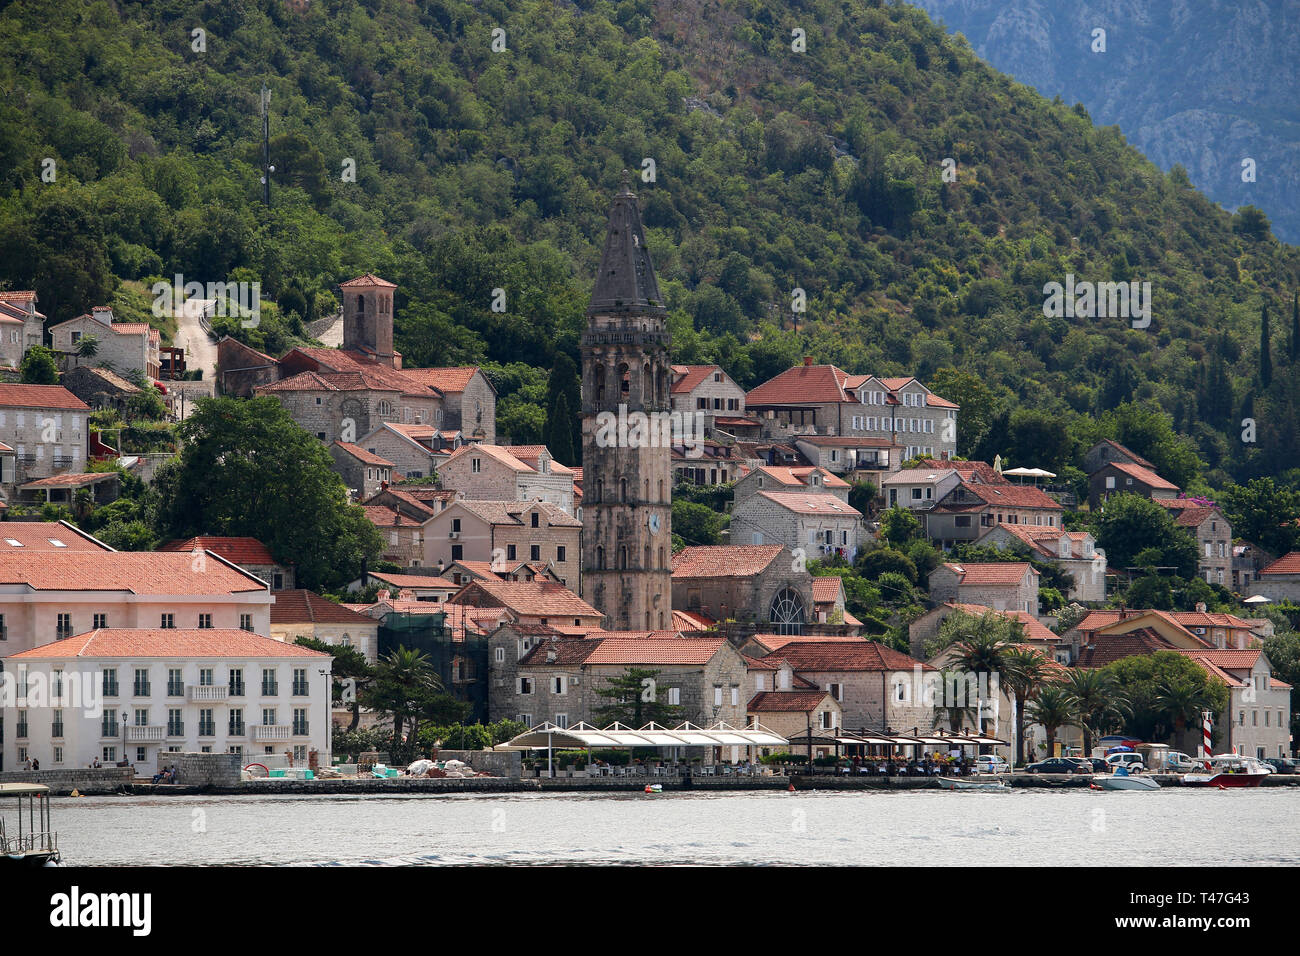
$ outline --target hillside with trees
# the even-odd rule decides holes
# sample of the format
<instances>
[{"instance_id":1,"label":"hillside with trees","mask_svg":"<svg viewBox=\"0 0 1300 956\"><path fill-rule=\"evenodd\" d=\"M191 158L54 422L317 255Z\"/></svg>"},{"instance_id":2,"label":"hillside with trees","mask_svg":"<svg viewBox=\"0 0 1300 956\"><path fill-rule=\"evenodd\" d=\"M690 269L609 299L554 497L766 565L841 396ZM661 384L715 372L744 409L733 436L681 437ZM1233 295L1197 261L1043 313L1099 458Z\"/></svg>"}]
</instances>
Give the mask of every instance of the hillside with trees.
<instances>
[{"instance_id":1,"label":"hillside with trees","mask_svg":"<svg viewBox=\"0 0 1300 956\"><path fill-rule=\"evenodd\" d=\"M546 2L194 0L18 0L0 11L0 283L36 290L53 322L109 299L120 285L181 274L196 281L259 281L269 304L257 329L226 329L273 353L306 338L304 324L336 309L335 284L369 270L397 282L397 345L410 365L484 362L502 394L503 433L518 441L563 440L554 419L574 409L571 373L610 195L623 168L656 173L636 186L671 317L675 362L718 362L748 388L808 354L853 371L917 375L963 407L958 450L1072 475L1082 451L1101 434L1160 448L1192 491L1268 474L1293 488L1300 435L1300 250L1278 242L1258 209L1228 213L1195 190L1179 168L1166 175L1109 128L992 70L915 8L875 1ZM1151 282L1154 309L1147 329L1118 318L1046 318L1044 285L1078 280ZM262 205L259 93L271 89L271 208ZM559 367L568 384L548 390L549 370ZM790 310L796 288L807 292L806 312ZM504 311L493 311L494 290L504 289Z\"/></svg>"}]
</instances>

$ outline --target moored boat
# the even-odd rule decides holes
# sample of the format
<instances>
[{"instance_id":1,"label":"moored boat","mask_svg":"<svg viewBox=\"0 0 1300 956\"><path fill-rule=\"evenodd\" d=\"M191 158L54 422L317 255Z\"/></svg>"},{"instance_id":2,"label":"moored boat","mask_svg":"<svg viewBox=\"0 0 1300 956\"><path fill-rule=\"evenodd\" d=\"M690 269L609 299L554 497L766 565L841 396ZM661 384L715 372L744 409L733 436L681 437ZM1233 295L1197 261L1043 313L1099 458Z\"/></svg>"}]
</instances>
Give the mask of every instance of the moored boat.
<instances>
[{"instance_id":1,"label":"moored boat","mask_svg":"<svg viewBox=\"0 0 1300 956\"><path fill-rule=\"evenodd\" d=\"M1099 774L1093 777L1093 787L1104 790L1134 790L1138 791L1160 789L1160 784L1152 778L1142 776L1116 773L1117 774Z\"/></svg>"},{"instance_id":2,"label":"moored boat","mask_svg":"<svg viewBox=\"0 0 1300 956\"><path fill-rule=\"evenodd\" d=\"M1008 783L1004 781L987 781L965 780L951 778L940 777L936 778L940 788L948 790L964 790L995 792L1005 792L1011 789Z\"/></svg>"},{"instance_id":3,"label":"moored boat","mask_svg":"<svg viewBox=\"0 0 1300 956\"><path fill-rule=\"evenodd\" d=\"M1270 771L1261 762L1249 757L1232 754L1226 754L1211 758L1209 771L1184 774L1182 779L1183 785L1228 788L1258 787Z\"/></svg>"}]
</instances>

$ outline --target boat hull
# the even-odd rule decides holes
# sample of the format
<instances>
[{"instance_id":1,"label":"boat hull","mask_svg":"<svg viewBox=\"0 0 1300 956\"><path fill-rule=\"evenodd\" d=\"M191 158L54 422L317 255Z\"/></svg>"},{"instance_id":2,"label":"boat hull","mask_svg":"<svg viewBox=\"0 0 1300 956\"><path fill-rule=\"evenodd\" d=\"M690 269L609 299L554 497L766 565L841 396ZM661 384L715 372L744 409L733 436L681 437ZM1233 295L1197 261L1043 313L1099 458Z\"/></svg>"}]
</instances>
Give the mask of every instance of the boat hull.
<instances>
[{"instance_id":1,"label":"boat hull","mask_svg":"<svg viewBox=\"0 0 1300 956\"><path fill-rule=\"evenodd\" d=\"M1010 790L1009 785L1004 782L998 781L981 782L961 780L939 777L937 781L941 789L951 790L997 792L1002 792Z\"/></svg>"},{"instance_id":2,"label":"boat hull","mask_svg":"<svg viewBox=\"0 0 1300 956\"><path fill-rule=\"evenodd\" d=\"M1101 789L1117 791L1121 790L1138 791L1156 790L1160 789L1160 785L1155 779L1133 776L1113 776L1108 775L1094 777L1094 785Z\"/></svg>"},{"instance_id":3,"label":"boat hull","mask_svg":"<svg viewBox=\"0 0 1300 956\"><path fill-rule=\"evenodd\" d=\"M1187 774L1183 776L1183 785L1188 786L1196 786L1226 788L1244 788L1260 786L1267 774L1240 774L1216 773L1214 774Z\"/></svg>"}]
</instances>

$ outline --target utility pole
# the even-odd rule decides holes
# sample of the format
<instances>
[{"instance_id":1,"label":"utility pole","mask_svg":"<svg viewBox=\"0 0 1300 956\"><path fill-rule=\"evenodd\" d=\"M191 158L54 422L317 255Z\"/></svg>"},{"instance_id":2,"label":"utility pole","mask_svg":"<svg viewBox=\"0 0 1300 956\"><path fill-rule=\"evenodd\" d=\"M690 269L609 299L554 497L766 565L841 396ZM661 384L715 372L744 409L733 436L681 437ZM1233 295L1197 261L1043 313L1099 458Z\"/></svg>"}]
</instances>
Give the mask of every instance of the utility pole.
<instances>
[{"instance_id":1,"label":"utility pole","mask_svg":"<svg viewBox=\"0 0 1300 956\"><path fill-rule=\"evenodd\" d=\"M271 195L270 176L275 171L269 160L269 105L271 92L263 82L260 96L262 123L263 147L263 172L262 179L264 204L269 208L271 204Z\"/></svg>"}]
</instances>

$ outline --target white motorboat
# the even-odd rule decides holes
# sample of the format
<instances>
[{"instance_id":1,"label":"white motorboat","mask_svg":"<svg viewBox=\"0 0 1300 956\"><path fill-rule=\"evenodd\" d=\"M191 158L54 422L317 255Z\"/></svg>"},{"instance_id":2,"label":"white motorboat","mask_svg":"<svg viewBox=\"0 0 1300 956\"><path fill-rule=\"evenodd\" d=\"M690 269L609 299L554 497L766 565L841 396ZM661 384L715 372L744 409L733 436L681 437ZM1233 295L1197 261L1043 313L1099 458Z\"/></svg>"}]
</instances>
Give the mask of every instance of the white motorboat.
<instances>
[{"instance_id":1,"label":"white motorboat","mask_svg":"<svg viewBox=\"0 0 1300 956\"><path fill-rule=\"evenodd\" d=\"M1098 789L1107 790L1155 790L1161 788L1159 783L1153 778L1117 772L1113 774L1098 774L1093 777L1093 786Z\"/></svg>"},{"instance_id":2,"label":"white motorboat","mask_svg":"<svg viewBox=\"0 0 1300 956\"><path fill-rule=\"evenodd\" d=\"M941 789L952 790L996 792L1008 792L1012 788L1006 781L990 781L964 780L952 778L938 777L937 781Z\"/></svg>"}]
</instances>

